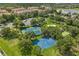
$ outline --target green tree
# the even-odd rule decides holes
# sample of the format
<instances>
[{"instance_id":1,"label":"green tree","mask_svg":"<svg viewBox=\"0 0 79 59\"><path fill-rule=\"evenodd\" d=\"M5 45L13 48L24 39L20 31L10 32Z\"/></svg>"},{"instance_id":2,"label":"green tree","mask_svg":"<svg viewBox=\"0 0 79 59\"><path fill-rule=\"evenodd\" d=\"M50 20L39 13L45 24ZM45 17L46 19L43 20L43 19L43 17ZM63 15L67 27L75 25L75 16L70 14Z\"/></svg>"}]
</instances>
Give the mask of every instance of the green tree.
<instances>
[{"instance_id":1,"label":"green tree","mask_svg":"<svg viewBox=\"0 0 79 59\"><path fill-rule=\"evenodd\" d=\"M7 20L2 17L0 17L0 24L5 24Z\"/></svg>"},{"instance_id":2,"label":"green tree","mask_svg":"<svg viewBox=\"0 0 79 59\"><path fill-rule=\"evenodd\" d=\"M32 47L32 43L28 40L30 39L23 39L20 43L19 45L20 47L21 52L23 56L30 55L31 55Z\"/></svg>"},{"instance_id":3,"label":"green tree","mask_svg":"<svg viewBox=\"0 0 79 59\"><path fill-rule=\"evenodd\" d=\"M15 15L10 14L12 15L5 15L1 16L5 19L6 19L6 22L13 22L14 18L15 20Z\"/></svg>"},{"instance_id":4,"label":"green tree","mask_svg":"<svg viewBox=\"0 0 79 59\"><path fill-rule=\"evenodd\" d=\"M42 56L41 48L37 46L34 46L32 51L32 55L38 56Z\"/></svg>"},{"instance_id":5,"label":"green tree","mask_svg":"<svg viewBox=\"0 0 79 59\"><path fill-rule=\"evenodd\" d=\"M28 33L23 33L25 34L21 34L20 38L19 36L20 41L19 46L21 52L23 56L30 55L31 55L31 53L33 48L32 45L33 47L30 35L28 37Z\"/></svg>"},{"instance_id":6,"label":"green tree","mask_svg":"<svg viewBox=\"0 0 79 59\"><path fill-rule=\"evenodd\" d=\"M46 37L51 37L57 39L61 39L62 38L61 31L59 28L53 27L49 27L45 28L45 27L41 30L43 31L43 35Z\"/></svg>"},{"instance_id":7,"label":"green tree","mask_svg":"<svg viewBox=\"0 0 79 59\"><path fill-rule=\"evenodd\" d=\"M4 28L1 32L1 36L4 38L11 39L18 38L19 34L18 31L16 31L13 29L8 28Z\"/></svg>"},{"instance_id":8,"label":"green tree","mask_svg":"<svg viewBox=\"0 0 79 59\"><path fill-rule=\"evenodd\" d=\"M24 25L21 20L17 17L16 17L13 23L14 27L18 29L21 29Z\"/></svg>"},{"instance_id":9,"label":"green tree","mask_svg":"<svg viewBox=\"0 0 79 59\"><path fill-rule=\"evenodd\" d=\"M73 41L74 43L73 39L74 40L71 36L67 36L62 39L58 41L57 46L59 50L60 54L61 54L65 56L69 56L76 55L72 52L74 51L71 51L73 45L74 47L74 45Z\"/></svg>"}]
</instances>

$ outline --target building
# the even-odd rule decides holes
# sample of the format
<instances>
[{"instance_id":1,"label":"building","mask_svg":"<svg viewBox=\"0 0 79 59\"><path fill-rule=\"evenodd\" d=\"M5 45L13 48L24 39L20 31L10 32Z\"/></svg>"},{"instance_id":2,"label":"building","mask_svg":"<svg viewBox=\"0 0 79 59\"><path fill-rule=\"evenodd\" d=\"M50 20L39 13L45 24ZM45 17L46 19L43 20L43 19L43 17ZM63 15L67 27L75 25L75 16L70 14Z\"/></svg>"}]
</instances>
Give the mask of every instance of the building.
<instances>
[{"instance_id":1,"label":"building","mask_svg":"<svg viewBox=\"0 0 79 59\"><path fill-rule=\"evenodd\" d=\"M26 9L24 8L13 8L12 10L11 8L11 13L18 14L25 13Z\"/></svg>"},{"instance_id":2,"label":"building","mask_svg":"<svg viewBox=\"0 0 79 59\"><path fill-rule=\"evenodd\" d=\"M6 15L10 15L10 14L7 10L3 9L0 9L0 15L4 15L2 14Z\"/></svg>"}]
</instances>

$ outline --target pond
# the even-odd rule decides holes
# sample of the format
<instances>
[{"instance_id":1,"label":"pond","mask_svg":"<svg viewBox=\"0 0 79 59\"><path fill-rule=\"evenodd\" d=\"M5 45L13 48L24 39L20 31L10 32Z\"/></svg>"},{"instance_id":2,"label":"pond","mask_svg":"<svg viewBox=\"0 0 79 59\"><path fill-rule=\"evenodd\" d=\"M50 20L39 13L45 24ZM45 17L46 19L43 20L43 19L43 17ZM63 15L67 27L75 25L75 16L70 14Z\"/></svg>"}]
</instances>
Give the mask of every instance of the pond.
<instances>
[{"instance_id":1,"label":"pond","mask_svg":"<svg viewBox=\"0 0 79 59\"><path fill-rule=\"evenodd\" d=\"M75 13L79 13L79 10L69 9L64 9L66 10L62 10L62 13L68 14L69 13L74 14Z\"/></svg>"},{"instance_id":2,"label":"pond","mask_svg":"<svg viewBox=\"0 0 79 59\"><path fill-rule=\"evenodd\" d=\"M32 27L24 29L23 28L22 32L30 32L28 33L34 32L35 35L39 35L43 32L41 32L41 28L39 27Z\"/></svg>"},{"instance_id":3,"label":"pond","mask_svg":"<svg viewBox=\"0 0 79 59\"><path fill-rule=\"evenodd\" d=\"M33 41L33 45L36 45L43 49L52 47L56 42L54 39L55 38L41 38L41 39Z\"/></svg>"}]
</instances>

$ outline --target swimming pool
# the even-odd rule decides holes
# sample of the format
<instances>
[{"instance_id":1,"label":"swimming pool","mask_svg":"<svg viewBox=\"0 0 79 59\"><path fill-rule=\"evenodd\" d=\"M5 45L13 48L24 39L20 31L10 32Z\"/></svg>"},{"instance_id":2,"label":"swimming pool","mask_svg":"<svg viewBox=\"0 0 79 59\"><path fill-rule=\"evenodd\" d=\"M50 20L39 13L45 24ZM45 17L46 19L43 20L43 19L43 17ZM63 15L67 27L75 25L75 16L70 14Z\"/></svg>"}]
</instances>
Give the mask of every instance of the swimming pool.
<instances>
[{"instance_id":1,"label":"swimming pool","mask_svg":"<svg viewBox=\"0 0 79 59\"><path fill-rule=\"evenodd\" d=\"M57 42L53 39L55 38L42 38L33 42L33 45L36 45L43 49L48 48L49 48L55 44Z\"/></svg>"},{"instance_id":2,"label":"swimming pool","mask_svg":"<svg viewBox=\"0 0 79 59\"><path fill-rule=\"evenodd\" d=\"M39 27L32 27L24 29L23 28L22 32L30 32L28 33L34 32L35 35L39 35L43 32L41 32L41 28Z\"/></svg>"}]
</instances>

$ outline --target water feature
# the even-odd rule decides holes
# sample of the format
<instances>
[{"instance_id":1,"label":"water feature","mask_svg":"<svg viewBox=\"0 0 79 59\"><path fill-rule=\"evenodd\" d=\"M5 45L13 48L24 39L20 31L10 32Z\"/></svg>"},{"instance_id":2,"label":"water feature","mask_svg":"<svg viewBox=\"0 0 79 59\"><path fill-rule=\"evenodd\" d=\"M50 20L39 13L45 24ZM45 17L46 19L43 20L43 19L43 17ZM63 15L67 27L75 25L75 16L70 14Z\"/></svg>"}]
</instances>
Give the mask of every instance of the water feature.
<instances>
[{"instance_id":1,"label":"water feature","mask_svg":"<svg viewBox=\"0 0 79 59\"><path fill-rule=\"evenodd\" d=\"M55 44L57 42L53 39L55 38L42 38L38 40L35 40L33 43L33 45L36 45L43 49L48 48L49 48Z\"/></svg>"},{"instance_id":2,"label":"water feature","mask_svg":"<svg viewBox=\"0 0 79 59\"><path fill-rule=\"evenodd\" d=\"M35 35L39 35L43 32L41 32L41 28L39 27L32 27L24 29L23 28L22 32L30 32L28 33L34 32Z\"/></svg>"}]
</instances>

